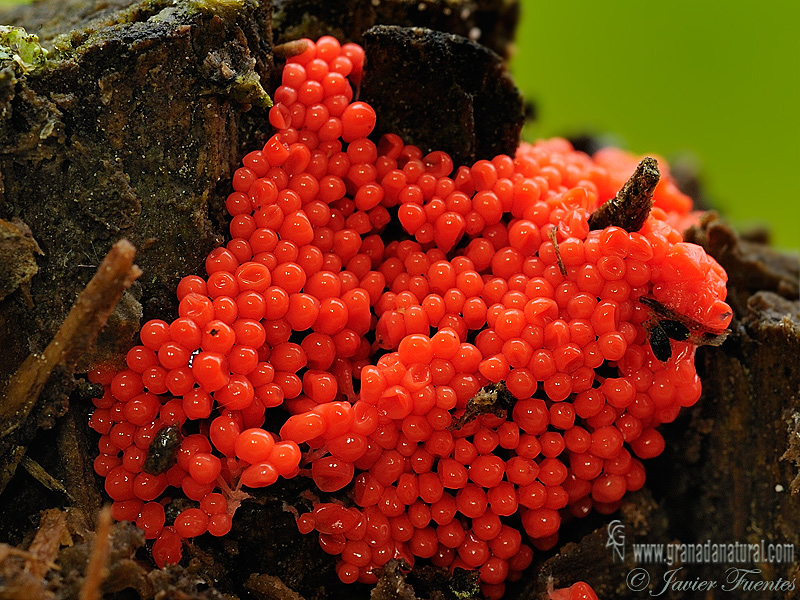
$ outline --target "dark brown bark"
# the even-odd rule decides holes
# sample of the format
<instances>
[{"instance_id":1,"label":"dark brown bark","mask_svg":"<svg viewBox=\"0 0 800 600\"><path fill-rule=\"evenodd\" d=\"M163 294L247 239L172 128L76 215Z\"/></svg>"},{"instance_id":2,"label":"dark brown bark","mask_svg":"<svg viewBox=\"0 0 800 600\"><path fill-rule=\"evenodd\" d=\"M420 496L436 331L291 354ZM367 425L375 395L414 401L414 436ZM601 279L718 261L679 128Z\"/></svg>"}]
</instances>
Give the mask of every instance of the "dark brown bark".
<instances>
[{"instance_id":1,"label":"dark brown bark","mask_svg":"<svg viewBox=\"0 0 800 600\"><path fill-rule=\"evenodd\" d=\"M650 157L646 157L637 166L636 170L616 196L596 209L590 216L589 221L590 230L603 229L610 226L620 227L630 232L636 232L640 230L649 215L653 205L653 195L660 178L660 174L656 160Z\"/></svg>"},{"instance_id":2,"label":"dark brown bark","mask_svg":"<svg viewBox=\"0 0 800 600\"><path fill-rule=\"evenodd\" d=\"M520 10L518 0L366 0L339 0L335 2L320 2L316 0L275 0L273 22L276 43L304 37L316 38L323 35L332 35L338 38L361 43L365 41L364 32L376 25L396 25L402 27L421 27L454 34L476 41L504 57L508 57Z\"/></svg>"},{"instance_id":3,"label":"dark brown bark","mask_svg":"<svg viewBox=\"0 0 800 600\"><path fill-rule=\"evenodd\" d=\"M228 177L240 154L240 140L253 147L258 133L250 126L243 141L240 136L244 111L250 107L263 116L266 93L257 86L258 76L267 78L272 69L267 8L252 1L223 19L196 3L175 10L170 3L147 2L111 14L107 9L83 21L92 28L57 35L55 30L45 29L52 57L42 69L13 76L0 130L1 217L17 217L29 225L45 256L39 261L40 274L31 284L33 310L13 297L6 300L0 313L0 344L9 349L0 360L0 370L10 372L26 354L42 350L112 241L126 235L140 250L137 260L147 274L127 302L142 298L147 316L174 311L174 285L183 274L200 270L206 253L222 240L218 223L222 196L215 191L218 181ZM131 340L136 328L126 322L141 315L118 315L122 322L116 337ZM119 354L106 353L102 358L114 360ZM87 356L84 365L98 357Z\"/></svg>"},{"instance_id":4,"label":"dark brown bark","mask_svg":"<svg viewBox=\"0 0 800 600\"><path fill-rule=\"evenodd\" d=\"M480 159L490 159L498 154L514 155L523 123L523 102L500 57L483 46L460 37L426 29L378 26L363 33L367 58L361 97L374 107L378 116L377 133L397 133L408 143L418 144L424 153L443 149L451 155L456 165L471 164Z\"/></svg>"},{"instance_id":5,"label":"dark brown bark","mask_svg":"<svg viewBox=\"0 0 800 600\"><path fill-rule=\"evenodd\" d=\"M124 238L114 244L98 268L97 272L84 289L53 338L41 354L30 354L0 388L0 494L14 474L18 463L22 458L22 450L30 441L37 427L44 425L33 411L49 383L55 394L60 374L68 375L74 370L79 360L93 345L100 331L108 323L108 318L121 296L141 274L141 270L133 263L135 248ZM53 489L52 478L37 465L36 470L27 469L47 487Z\"/></svg>"}]
</instances>

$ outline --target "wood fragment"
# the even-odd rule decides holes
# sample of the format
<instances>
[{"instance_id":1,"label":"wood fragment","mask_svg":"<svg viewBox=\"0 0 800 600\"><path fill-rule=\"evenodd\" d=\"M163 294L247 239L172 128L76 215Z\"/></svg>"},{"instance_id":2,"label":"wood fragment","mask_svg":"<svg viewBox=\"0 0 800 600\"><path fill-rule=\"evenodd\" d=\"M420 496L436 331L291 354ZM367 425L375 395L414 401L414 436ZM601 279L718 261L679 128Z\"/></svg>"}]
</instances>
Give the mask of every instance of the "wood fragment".
<instances>
[{"instance_id":1,"label":"wood fragment","mask_svg":"<svg viewBox=\"0 0 800 600\"><path fill-rule=\"evenodd\" d=\"M416 600L415 588L406 581L406 573L411 570L404 561L392 558L374 573L380 578L370 595L371 600Z\"/></svg>"},{"instance_id":2,"label":"wood fragment","mask_svg":"<svg viewBox=\"0 0 800 600\"><path fill-rule=\"evenodd\" d=\"M449 430L458 430L477 417L484 414L494 414L500 416L504 415L513 407L515 400L511 393L507 389L504 382L501 381L496 383L490 383L479 390L468 402L464 413L450 425Z\"/></svg>"},{"instance_id":3,"label":"wood fragment","mask_svg":"<svg viewBox=\"0 0 800 600\"><path fill-rule=\"evenodd\" d=\"M245 587L257 597L263 600L305 600L302 596L290 588L278 577L266 574L252 574L246 582Z\"/></svg>"},{"instance_id":4,"label":"wood fragment","mask_svg":"<svg viewBox=\"0 0 800 600\"><path fill-rule=\"evenodd\" d=\"M558 227L553 227L549 230L548 235L553 244L559 269L563 276L566 277L568 273L560 253L560 249L558 244L557 237Z\"/></svg>"},{"instance_id":5,"label":"wood fragment","mask_svg":"<svg viewBox=\"0 0 800 600\"><path fill-rule=\"evenodd\" d=\"M38 271L38 266L34 256L43 254L30 229L25 223L18 219L6 220L0 218L0 300L2 300L18 288L22 288L24 294L29 298L28 284Z\"/></svg>"},{"instance_id":6,"label":"wood fragment","mask_svg":"<svg viewBox=\"0 0 800 600\"><path fill-rule=\"evenodd\" d=\"M688 334L677 337L668 334L673 330L669 325L664 331L671 339L686 340L697 346L719 346L725 341L730 333L730 329L713 330L687 316L677 313L663 304L652 298L642 296L637 300L651 311L652 319L659 320L659 326L663 329L666 321L674 323L671 327L682 326L688 330Z\"/></svg>"},{"instance_id":7,"label":"wood fragment","mask_svg":"<svg viewBox=\"0 0 800 600\"><path fill-rule=\"evenodd\" d=\"M148 448L142 470L147 473L157 475L165 472L175 464L178 450L181 444L182 438L179 424L173 424L162 427L155 435Z\"/></svg>"},{"instance_id":8,"label":"wood fragment","mask_svg":"<svg viewBox=\"0 0 800 600\"><path fill-rule=\"evenodd\" d=\"M646 156L637 166L635 171L616 196L599 207L590 216L588 222L591 230L603 229L610 226L618 226L630 232L635 232L640 230L647 218L653 205L653 195L660 178L660 173L656 159Z\"/></svg>"},{"instance_id":9,"label":"wood fragment","mask_svg":"<svg viewBox=\"0 0 800 600\"><path fill-rule=\"evenodd\" d=\"M49 569L58 569L58 565L49 561L43 561L37 556L28 551L4 543L0 543L0 563L2 563L10 557L17 557L22 559L27 562L29 561L34 562L42 562Z\"/></svg>"},{"instance_id":10,"label":"wood fragment","mask_svg":"<svg viewBox=\"0 0 800 600\"><path fill-rule=\"evenodd\" d=\"M115 243L83 291L53 339L41 355L30 355L12 376L4 393L0 398L0 436L8 436L25 422L46 382L56 365L63 364L72 369L79 358L93 343L123 292L141 275L141 270L132 263L136 249L131 243L124 239Z\"/></svg>"},{"instance_id":11,"label":"wood fragment","mask_svg":"<svg viewBox=\"0 0 800 600\"><path fill-rule=\"evenodd\" d=\"M100 511L97 521L96 533L79 598L81 600L97 600L101 597L100 590L101 585L107 574L107 568L110 550L110 534L112 519L109 505L105 507Z\"/></svg>"},{"instance_id":12,"label":"wood fragment","mask_svg":"<svg viewBox=\"0 0 800 600\"><path fill-rule=\"evenodd\" d=\"M65 486L46 471L39 463L28 456L23 456L20 461L20 465L33 477L46 488L55 491L65 494L70 501L74 501L74 499Z\"/></svg>"},{"instance_id":13,"label":"wood fragment","mask_svg":"<svg viewBox=\"0 0 800 600\"><path fill-rule=\"evenodd\" d=\"M90 443L86 436L86 418L84 412L72 409L58 422L57 443L62 462L64 484L70 495L73 510L77 510L84 514L92 527L95 526L94 520L104 502L94 479L94 470L92 457L86 454L85 448L89 447Z\"/></svg>"},{"instance_id":14,"label":"wood fragment","mask_svg":"<svg viewBox=\"0 0 800 600\"><path fill-rule=\"evenodd\" d=\"M649 315L642 324L648 333L649 343L655 357L662 362L668 362L672 356L672 349L670 340L683 341L688 341L696 346L720 346L727 338L731 330L712 330L692 318L677 313L655 299L643 296L638 299L639 303L648 308Z\"/></svg>"},{"instance_id":15,"label":"wood fragment","mask_svg":"<svg viewBox=\"0 0 800 600\"><path fill-rule=\"evenodd\" d=\"M25 571L38 579L42 579L50 569L57 568L55 562L63 535L66 531L66 513L58 509L49 509L42 513L39 527L33 541L28 549L31 559L26 561Z\"/></svg>"},{"instance_id":16,"label":"wood fragment","mask_svg":"<svg viewBox=\"0 0 800 600\"><path fill-rule=\"evenodd\" d=\"M396 133L408 144L417 145L425 154L434 150L443 150L451 156L454 166L473 164L477 159L490 159L499 154L515 155L524 119L524 101L508 73L504 61L481 44L431 29L380 25L364 32L364 48L370 66L364 70L359 99L369 103L379 116L374 134ZM400 83L399 72L406 82Z\"/></svg>"},{"instance_id":17,"label":"wood fragment","mask_svg":"<svg viewBox=\"0 0 800 600\"><path fill-rule=\"evenodd\" d=\"M275 46L273 50L276 56L283 59L286 59L304 53L308 47L308 43L304 40L293 40Z\"/></svg>"}]
</instances>

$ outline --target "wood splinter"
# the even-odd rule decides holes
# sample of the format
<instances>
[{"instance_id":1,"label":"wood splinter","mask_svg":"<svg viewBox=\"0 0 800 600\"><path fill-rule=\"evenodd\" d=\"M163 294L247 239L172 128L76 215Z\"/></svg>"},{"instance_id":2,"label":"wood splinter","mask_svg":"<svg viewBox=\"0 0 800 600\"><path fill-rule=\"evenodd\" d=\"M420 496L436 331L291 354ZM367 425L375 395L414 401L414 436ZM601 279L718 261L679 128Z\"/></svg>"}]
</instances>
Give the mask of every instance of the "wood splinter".
<instances>
[{"instance_id":1,"label":"wood splinter","mask_svg":"<svg viewBox=\"0 0 800 600\"><path fill-rule=\"evenodd\" d=\"M48 489L62 493L72 502L74 502L74 498L62 483L49 474L38 462L26 455L20 461L20 465L33 477Z\"/></svg>"},{"instance_id":2,"label":"wood splinter","mask_svg":"<svg viewBox=\"0 0 800 600\"><path fill-rule=\"evenodd\" d=\"M559 269L563 276L566 277L568 273L567 269L561 255L560 250L558 243L557 238L558 227L554 227L549 230L548 236L553 244Z\"/></svg>"},{"instance_id":3,"label":"wood splinter","mask_svg":"<svg viewBox=\"0 0 800 600\"><path fill-rule=\"evenodd\" d=\"M74 370L80 357L89 350L122 295L143 272L133 262L136 249L128 240L122 239L114 244L84 289L52 340L41 354L30 354L10 378L4 390L0 390L0 439L6 438L21 428L28 418L53 371L60 364L70 373ZM24 446L16 446L21 450L12 456L6 456L0 474L0 493L4 489L25 453Z\"/></svg>"},{"instance_id":4,"label":"wood splinter","mask_svg":"<svg viewBox=\"0 0 800 600\"><path fill-rule=\"evenodd\" d=\"M59 364L65 364L71 371L79 358L94 342L122 294L141 274L141 270L132 263L136 249L129 241L123 239L114 244L94 275L82 292L53 339L41 355L30 355L12 376L3 396L0 411L1 436L6 436L24 423L54 368Z\"/></svg>"},{"instance_id":5,"label":"wood splinter","mask_svg":"<svg viewBox=\"0 0 800 600\"><path fill-rule=\"evenodd\" d=\"M610 226L618 226L629 232L636 232L641 229L650 213L653 205L653 195L660 178L660 173L656 159L649 157L645 157L640 162L632 175L615 197L600 206L590 215L588 223L591 230L603 229Z\"/></svg>"},{"instance_id":6,"label":"wood splinter","mask_svg":"<svg viewBox=\"0 0 800 600\"><path fill-rule=\"evenodd\" d=\"M448 429L455 432L460 429L475 418L484 414L494 414L498 416L504 416L508 411L512 409L515 403L515 399L512 394L508 391L504 382L502 381L495 383L490 383L479 390L468 402L464 414L453 422Z\"/></svg>"},{"instance_id":7,"label":"wood splinter","mask_svg":"<svg viewBox=\"0 0 800 600\"><path fill-rule=\"evenodd\" d=\"M95 536L80 593L79 600L99 600L101 596L101 586L108 574L108 564L111 544L110 539L112 519L110 507L106 506L100 511L97 521Z\"/></svg>"}]
</instances>

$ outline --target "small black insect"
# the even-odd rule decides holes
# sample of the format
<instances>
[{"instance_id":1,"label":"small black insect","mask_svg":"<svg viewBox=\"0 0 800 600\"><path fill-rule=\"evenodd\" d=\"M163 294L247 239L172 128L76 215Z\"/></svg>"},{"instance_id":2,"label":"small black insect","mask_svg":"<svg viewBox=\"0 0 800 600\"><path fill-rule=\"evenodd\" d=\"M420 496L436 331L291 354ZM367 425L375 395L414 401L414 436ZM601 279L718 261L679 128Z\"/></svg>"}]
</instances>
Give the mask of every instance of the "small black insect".
<instances>
[{"instance_id":1,"label":"small black insect","mask_svg":"<svg viewBox=\"0 0 800 600\"><path fill-rule=\"evenodd\" d=\"M150 474L157 475L166 471L175 464L177 452L180 446L182 439L179 424L174 424L163 427L156 433L148 449L143 468L144 471Z\"/></svg>"},{"instance_id":2,"label":"small black insect","mask_svg":"<svg viewBox=\"0 0 800 600\"><path fill-rule=\"evenodd\" d=\"M652 351L655 357L662 362L666 362L671 358L672 352L670 340L665 331L657 324L649 331L649 339Z\"/></svg>"},{"instance_id":3,"label":"small black insect","mask_svg":"<svg viewBox=\"0 0 800 600\"><path fill-rule=\"evenodd\" d=\"M676 313L653 298L641 297L638 301L648 308L650 314L648 318L643 324L648 333L649 340L654 356L662 362L667 362L672 356L671 340L686 341L696 345L710 345L719 346L725 339L729 330L717 331L712 331L690 318Z\"/></svg>"},{"instance_id":4,"label":"small black insect","mask_svg":"<svg viewBox=\"0 0 800 600\"><path fill-rule=\"evenodd\" d=\"M688 339L691 333L688 327L678 321L666 319L658 321L658 324L669 338L678 341L684 341Z\"/></svg>"}]
</instances>

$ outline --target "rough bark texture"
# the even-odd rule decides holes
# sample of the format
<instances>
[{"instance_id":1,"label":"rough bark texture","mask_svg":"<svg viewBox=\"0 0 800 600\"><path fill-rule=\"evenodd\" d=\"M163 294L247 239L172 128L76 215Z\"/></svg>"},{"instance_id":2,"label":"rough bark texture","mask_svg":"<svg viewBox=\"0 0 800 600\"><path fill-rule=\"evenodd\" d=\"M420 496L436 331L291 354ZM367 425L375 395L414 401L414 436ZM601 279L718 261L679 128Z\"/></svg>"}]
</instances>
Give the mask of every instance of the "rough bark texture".
<instances>
[{"instance_id":1,"label":"rough bark texture","mask_svg":"<svg viewBox=\"0 0 800 600\"><path fill-rule=\"evenodd\" d=\"M456 165L471 164L479 159L490 159L498 154L514 155L524 119L522 99L499 56L480 45L460 37L424 29L389 26L377 26L364 33L364 42L367 57L361 97L374 107L378 116L377 133L397 133L408 143L418 145L425 152L444 150L451 155Z\"/></svg>"},{"instance_id":2,"label":"rough bark texture","mask_svg":"<svg viewBox=\"0 0 800 600\"><path fill-rule=\"evenodd\" d=\"M404 27L422 27L455 34L475 41L503 56L508 56L519 13L519 2L515 0L340 0L334 2L320 2L316 0L275 0L273 22L276 44L305 36L315 38L326 34L360 43L365 41L364 32L374 25L396 25Z\"/></svg>"},{"instance_id":3,"label":"rough bark texture","mask_svg":"<svg viewBox=\"0 0 800 600\"><path fill-rule=\"evenodd\" d=\"M0 494L14 473L18 462L18 449L24 447L31 439L38 421L30 417L55 370L68 375L74 371L80 358L95 342L101 329L108 323L108 318L121 296L141 274L141 270L133 263L135 248L124 239L115 243L98 268L94 276L83 290L54 337L41 354L31 354L10 377L4 387L0 389L0 478ZM47 483L49 477L44 472L39 479L52 488L57 482ZM33 475L38 472L28 468Z\"/></svg>"},{"instance_id":4,"label":"rough bark texture","mask_svg":"<svg viewBox=\"0 0 800 600\"><path fill-rule=\"evenodd\" d=\"M257 130L241 127L244 111L252 104L263 120L266 97L257 80L268 77L272 68L268 6L251 2L232 3L221 16L214 15L213 5L146 2L109 14L107 10L78 24L87 27L60 35L45 28L54 58L43 68L26 74L4 72L7 100L0 124L0 216L25 221L43 252L39 275L31 283L32 309L16 295L5 300L0 311L0 343L6 350L0 359L0 371L12 372L27 354L43 350L113 240L126 236L140 249L137 261L147 275L127 299L128 315L118 311L123 331L110 333L123 344L130 342L137 326L125 326L128 320L174 313L174 288L180 276L201 270L207 252L222 241L220 222L222 195L216 192L218 182L229 177L240 156L239 143L256 146ZM118 360L118 354L109 353L101 358ZM84 367L98 357L87 356ZM145 302L137 311L134 300Z\"/></svg>"},{"instance_id":5,"label":"rough bark texture","mask_svg":"<svg viewBox=\"0 0 800 600\"><path fill-rule=\"evenodd\" d=\"M798 302L798 257L779 253L763 245L742 241L730 228L712 217L701 227L690 231L687 238L700 244L725 267L729 275L729 300L736 313L731 337L719 348L699 348L697 359L698 372L704 383L704 396L681 423L669 428L668 455L661 459L661 466L670 465L660 480L673 530L680 539L759 542L790 543L800 548L800 498L798 494L800 446L800 372L797 368L797 358L800 354L800 306ZM790 564L757 564L766 580L799 577L797 556ZM724 566L696 566L693 574L697 577L723 579ZM772 597L797 597L797 589L792 595L776 594Z\"/></svg>"},{"instance_id":6,"label":"rough bark texture","mask_svg":"<svg viewBox=\"0 0 800 600\"><path fill-rule=\"evenodd\" d=\"M650 213L653 203L653 194L660 178L660 174L656 160L650 157L646 157L638 165L635 171L616 196L596 209L589 217L589 226L592 230L605 228L611 226L618 226L630 232L637 232L641 229Z\"/></svg>"},{"instance_id":7,"label":"rough bark texture","mask_svg":"<svg viewBox=\"0 0 800 600\"><path fill-rule=\"evenodd\" d=\"M38 271L38 267L35 258L42 253L38 245L32 236L30 229L20 220L10 222L0 219L0 302L22 285L27 291L27 285Z\"/></svg>"},{"instance_id":8,"label":"rough bark texture","mask_svg":"<svg viewBox=\"0 0 800 600\"><path fill-rule=\"evenodd\" d=\"M471 35L501 55L506 55L518 4L507 1L344 1L276 0L274 21L268 3L245 0L170 2L163 0L45 0L0 14L0 20L35 30L51 53L45 67L27 72L7 63L0 64L0 220L0 292L0 373L4 379L30 355L45 348L102 257L115 240L125 235L141 249L136 260L146 274L119 303L93 357L114 362L129 345L142 318L175 316L174 288L180 276L203 271L203 257L224 238L223 202L232 172L245 152L260 146L270 133L261 83L271 90L280 66L272 53L273 31L276 43L324 33L367 43L369 65L363 91L384 118L412 124L400 132L425 149L462 147L461 161L513 151L522 106L498 59L484 48L447 34ZM742 240L726 226L711 219L688 234L721 262L730 275L729 298L736 313L731 336L720 348L700 348L697 360L706 392L698 405L664 430L668 451L648 466L648 488L628 498L617 515L595 515L565 524L560 548L540 555L521 581L509 586L508 599L546 599L548 590L585 579L605 598L641 598L624 584L633 567L646 566L655 585L666 567L617 561L607 544L606 524L615 517L625 524L626 542L776 541L800 544L798 497L800 462L800 331L797 258L775 253L763 244ZM231 534L219 539L204 535L188 546L181 566L154 571L141 531L127 524L112 525L108 573L100 589L106 598L265 598L285 600L336 598L468 598L475 587L469 575L453 579L430 567L407 574L397 564L388 565L378 586L340 585L332 561L312 537L298 534L293 509L310 507L300 478L259 491L238 510ZM103 497L91 464L97 437L86 426L93 389L63 366L55 369L29 418L29 439L8 452L28 455L66 486L72 498L45 488L20 468L0 497L0 557L0 598L78 598L93 548L93 521ZM724 579L724 566L688 566L686 578ZM795 576L793 565L761 565L766 579ZM448 109L463 115L458 134L440 127ZM442 32L392 27L363 31L374 25L425 26ZM698 597L694 593L672 593L664 598ZM486 145L500 137L499 149ZM723 597L753 597L730 592Z\"/></svg>"}]
</instances>

